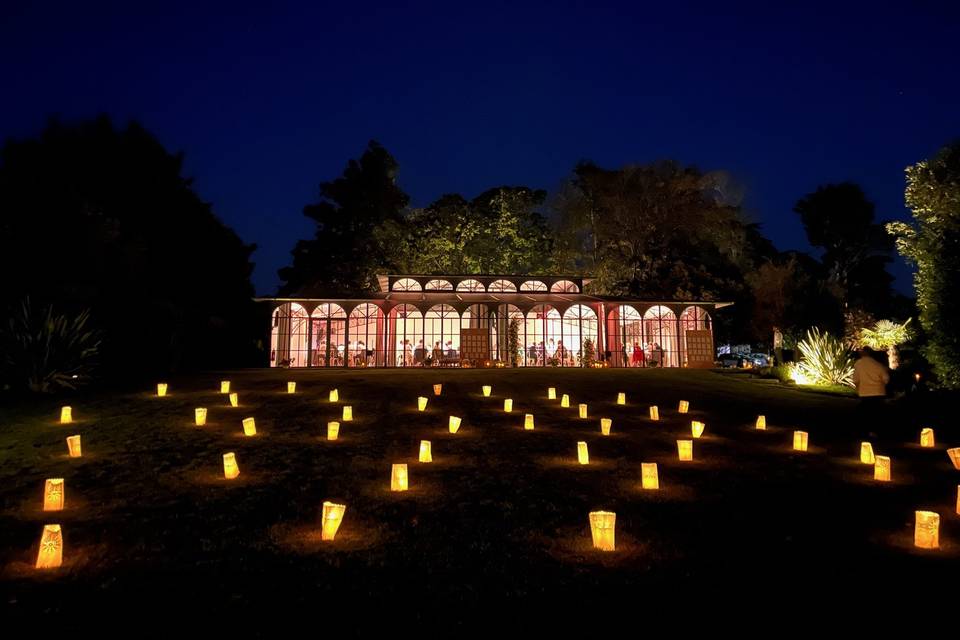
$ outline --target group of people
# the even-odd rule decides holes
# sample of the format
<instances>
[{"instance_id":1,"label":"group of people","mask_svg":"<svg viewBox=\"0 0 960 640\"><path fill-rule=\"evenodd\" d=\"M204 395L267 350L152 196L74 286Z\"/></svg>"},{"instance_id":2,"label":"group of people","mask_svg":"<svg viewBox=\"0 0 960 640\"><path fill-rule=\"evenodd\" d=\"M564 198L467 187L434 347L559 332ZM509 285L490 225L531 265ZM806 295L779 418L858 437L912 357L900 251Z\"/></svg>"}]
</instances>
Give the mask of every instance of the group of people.
<instances>
[{"instance_id":1,"label":"group of people","mask_svg":"<svg viewBox=\"0 0 960 640\"><path fill-rule=\"evenodd\" d=\"M652 367L665 366L666 362L665 358L666 353L662 346L655 342L647 342L643 346L638 342L634 342L632 352L628 358L626 343L622 347L623 359L626 366L635 367Z\"/></svg>"},{"instance_id":2,"label":"group of people","mask_svg":"<svg viewBox=\"0 0 960 640\"><path fill-rule=\"evenodd\" d=\"M542 341L531 344L527 349L527 366L542 366L545 364L554 364L558 366L575 366L575 362L574 353L564 345L562 340L556 341L551 338L546 343Z\"/></svg>"},{"instance_id":3,"label":"group of people","mask_svg":"<svg viewBox=\"0 0 960 640\"><path fill-rule=\"evenodd\" d=\"M327 343L322 340L316 346L313 353L313 366L343 366L345 353L350 359L349 366L368 366L373 363L374 351L367 348L363 340L355 342L351 341L348 345L340 344L329 344L329 362L325 362L327 355Z\"/></svg>"},{"instance_id":4,"label":"group of people","mask_svg":"<svg viewBox=\"0 0 960 640\"><path fill-rule=\"evenodd\" d=\"M427 350L422 339L418 341L415 348L411 340L405 339L398 342L398 366L440 366L444 364L454 363L458 361L458 353L451 340L447 340L442 347L440 341L436 341L431 350Z\"/></svg>"}]
</instances>

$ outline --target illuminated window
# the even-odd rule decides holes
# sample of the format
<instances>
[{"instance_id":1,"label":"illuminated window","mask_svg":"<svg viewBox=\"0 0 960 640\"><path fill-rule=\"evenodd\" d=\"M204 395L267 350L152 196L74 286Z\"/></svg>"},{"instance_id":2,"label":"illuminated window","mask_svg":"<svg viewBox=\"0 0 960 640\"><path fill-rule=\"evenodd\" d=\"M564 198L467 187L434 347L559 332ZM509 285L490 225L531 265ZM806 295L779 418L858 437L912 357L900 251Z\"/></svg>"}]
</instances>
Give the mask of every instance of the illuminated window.
<instances>
[{"instance_id":1,"label":"illuminated window","mask_svg":"<svg viewBox=\"0 0 960 640\"><path fill-rule=\"evenodd\" d=\"M483 284L477 280L473 279L469 279L462 281L457 285L456 290L460 292L484 292L485 288Z\"/></svg>"},{"instance_id":2,"label":"illuminated window","mask_svg":"<svg viewBox=\"0 0 960 640\"><path fill-rule=\"evenodd\" d=\"M299 303L286 303L274 310L271 337L270 366L308 367L308 327L309 317L306 311Z\"/></svg>"},{"instance_id":3,"label":"illuminated window","mask_svg":"<svg viewBox=\"0 0 960 640\"><path fill-rule=\"evenodd\" d=\"M420 283L410 278L401 278L394 283L392 289L394 291L421 291L422 289Z\"/></svg>"},{"instance_id":4,"label":"illuminated window","mask_svg":"<svg viewBox=\"0 0 960 640\"><path fill-rule=\"evenodd\" d=\"M568 280L562 280L554 283L551 287L551 292L566 293L579 293L579 287L574 283Z\"/></svg>"},{"instance_id":5,"label":"illuminated window","mask_svg":"<svg viewBox=\"0 0 960 640\"><path fill-rule=\"evenodd\" d=\"M650 366L671 367L680 366L679 357L679 344L677 332L677 318L673 311L661 305L649 308L644 314L644 337L648 344L647 361Z\"/></svg>"},{"instance_id":6,"label":"illuminated window","mask_svg":"<svg viewBox=\"0 0 960 640\"><path fill-rule=\"evenodd\" d=\"M493 292L517 292L516 286L512 283L508 281L500 279L501 280L496 280L489 285L488 291Z\"/></svg>"},{"instance_id":7,"label":"illuminated window","mask_svg":"<svg viewBox=\"0 0 960 640\"><path fill-rule=\"evenodd\" d=\"M348 328L350 337L348 367L384 366L384 355L381 348L381 338L384 324L383 315L379 307L371 303L363 303L354 308L349 315Z\"/></svg>"},{"instance_id":8,"label":"illuminated window","mask_svg":"<svg viewBox=\"0 0 960 640\"><path fill-rule=\"evenodd\" d=\"M453 286L449 281L440 279L429 280L424 286L424 290L431 291L431 290L442 291L453 291Z\"/></svg>"},{"instance_id":9,"label":"illuminated window","mask_svg":"<svg viewBox=\"0 0 960 640\"><path fill-rule=\"evenodd\" d=\"M520 287L520 291L531 292L547 292L548 290L547 286L543 282L530 280L522 283Z\"/></svg>"}]
</instances>

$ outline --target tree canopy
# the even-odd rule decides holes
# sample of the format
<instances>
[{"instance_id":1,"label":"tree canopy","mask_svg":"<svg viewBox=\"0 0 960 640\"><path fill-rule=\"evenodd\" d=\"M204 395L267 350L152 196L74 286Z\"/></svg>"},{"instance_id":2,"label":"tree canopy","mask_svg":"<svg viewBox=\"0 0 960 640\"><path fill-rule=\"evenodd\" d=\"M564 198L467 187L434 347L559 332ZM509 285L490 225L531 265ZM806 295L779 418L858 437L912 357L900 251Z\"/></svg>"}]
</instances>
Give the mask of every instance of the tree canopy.
<instances>
[{"instance_id":1,"label":"tree canopy","mask_svg":"<svg viewBox=\"0 0 960 640\"><path fill-rule=\"evenodd\" d=\"M960 141L942 149L933 159L919 162L906 170L907 185L905 195L907 205L912 211L914 223L899 222L889 223L886 229L895 237L898 250L906 259L916 265L914 280L920 322L928 339L924 352L941 383L948 388L960 388Z\"/></svg>"},{"instance_id":2,"label":"tree canopy","mask_svg":"<svg viewBox=\"0 0 960 640\"><path fill-rule=\"evenodd\" d=\"M250 254L254 250L223 224L193 190L190 179L182 175L183 155L170 153L138 123L117 129L107 117L72 125L51 122L38 138L7 142L0 153L0 292L4 304L18 304L29 295L35 305L55 303L60 310L90 310L91 324L102 332L102 364L115 375L127 375L181 368L250 364L260 335L252 298Z\"/></svg>"}]
</instances>

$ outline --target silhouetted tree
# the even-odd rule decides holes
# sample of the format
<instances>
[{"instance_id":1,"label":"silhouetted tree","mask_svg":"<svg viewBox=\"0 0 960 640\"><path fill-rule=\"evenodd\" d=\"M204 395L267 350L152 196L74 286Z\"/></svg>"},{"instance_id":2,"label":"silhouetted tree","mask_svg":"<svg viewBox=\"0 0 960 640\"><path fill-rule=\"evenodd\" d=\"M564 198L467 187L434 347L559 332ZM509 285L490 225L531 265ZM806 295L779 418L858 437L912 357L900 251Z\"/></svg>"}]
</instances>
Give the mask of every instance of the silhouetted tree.
<instances>
[{"instance_id":1,"label":"silhouetted tree","mask_svg":"<svg viewBox=\"0 0 960 640\"><path fill-rule=\"evenodd\" d=\"M892 260L893 243L881 224L875 221L875 208L857 184L847 183L823 185L797 202L793 210L799 214L810 244L823 250L821 259L828 272L828 282L834 294L842 305L865 310L874 314L890 314L893 303L892 278L886 267Z\"/></svg>"},{"instance_id":2,"label":"silhouetted tree","mask_svg":"<svg viewBox=\"0 0 960 640\"><path fill-rule=\"evenodd\" d=\"M181 368L250 364L263 328L255 325L250 255L255 247L245 244L213 214L211 206L200 199L182 173L183 155L170 153L138 123L117 130L107 117L72 125L52 122L37 139L7 141L0 156L0 296L5 304L17 303L28 295L36 305L53 303L62 311L90 309L92 325L102 332L101 361L107 374L128 376Z\"/></svg>"},{"instance_id":3,"label":"silhouetted tree","mask_svg":"<svg viewBox=\"0 0 960 640\"><path fill-rule=\"evenodd\" d=\"M386 149L372 140L359 160L350 160L342 176L332 181L320 183L320 200L303 208L303 214L317 223L313 239L299 241L293 251L293 265L280 270L279 274L284 283L280 289L281 294L293 294L306 288L329 295L351 295L374 289L376 285L375 275L382 271L392 271L408 249L398 244L395 239L402 237L404 222L402 214L410 199L396 183L398 164Z\"/></svg>"}]
</instances>

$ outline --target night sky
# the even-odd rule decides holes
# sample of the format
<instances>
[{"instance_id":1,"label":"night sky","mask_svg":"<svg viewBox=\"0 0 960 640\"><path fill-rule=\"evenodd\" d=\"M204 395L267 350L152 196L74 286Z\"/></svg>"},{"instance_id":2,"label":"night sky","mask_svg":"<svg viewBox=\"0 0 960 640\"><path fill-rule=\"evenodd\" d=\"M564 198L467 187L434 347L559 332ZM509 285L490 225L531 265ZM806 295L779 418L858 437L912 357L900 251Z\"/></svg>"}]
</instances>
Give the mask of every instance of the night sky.
<instances>
[{"instance_id":1,"label":"night sky","mask_svg":"<svg viewBox=\"0 0 960 640\"><path fill-rule=\"evenodd\" d=\"M455 7L460 3L368 5L348 2L297 7L265 2L258 11L198 2L186 4L9 2L0 2L0 70L5 94L0 101L0 138L38 134L51 114L68 120L108 113L120 123L137 118L170 149L183 151L198 192L245 241L257 243L255 283L259 293L272 293L296 240L313 234L301 208L316 197L318 182L338 176L347 160L360 154L369 139L378 139L400 161L400 183L418 207L450 191L472 197L487 188L508 183L554 190L579 159L590 159L606 167L671 158L708 170L727 169L746 187L746 209L780 249L808 248L792 204L822 183L852 180L862 184L883 218L905 217L903 169L960 136L960 2L863 3L859 5L798 3L803 9L778 9L767 3L735 10L734 3L510 4L479 3L473 8ZM909 271L897 264L898 289L909 290Z\"/></svg>"}]
</instances>

